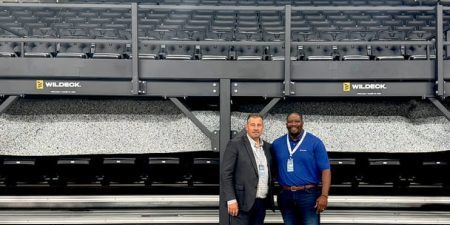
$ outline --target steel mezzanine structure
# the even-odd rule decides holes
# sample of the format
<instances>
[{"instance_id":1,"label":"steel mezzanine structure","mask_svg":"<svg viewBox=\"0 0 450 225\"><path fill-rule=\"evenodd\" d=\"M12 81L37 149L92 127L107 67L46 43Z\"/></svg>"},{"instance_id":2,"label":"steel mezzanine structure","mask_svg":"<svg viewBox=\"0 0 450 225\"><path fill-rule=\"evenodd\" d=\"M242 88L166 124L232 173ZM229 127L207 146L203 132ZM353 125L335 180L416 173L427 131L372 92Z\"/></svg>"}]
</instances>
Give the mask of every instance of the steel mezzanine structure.
<instances>
[{"instance_id":1,"label":"steel mezzanine structure","mask_svg":"<svg viewBox=\"0 0 450 225\"><path fill-rule=\"evenodd\" d=\"M449 111L438 100L449 96L450 86L446 81L450 80L449 63L443 56L444 46L449 44L444 37L443 11L450 9L439 4L434 7L391 6L387 7L323 7L261 6L182 6L147 5L134 3L128 4L17 4L1 3L0 8L15 8L27 7L42 8L75 8L80 9L91 8L131 9L131 39L81 39L18 37L0 38L0 42L14 42L27 43L36 42L59 43L84 43L127 44L131 46L131 58L126 60L110 59L40 58L28 58L22 54L18 57L0 59L0 95L7 96L0 106L0 113L5 111L20 96L33 95L168 97L188 117L192 120L211 141L212 145L211 149L215 151L223 150L231 136L231 110L230 103L232 97L263 97L273 99L260 113L265 114L273 108L281 98L308 97L415 97L428 98L450 119ZM285 18L284 41L205 41L149 40L138 38L139 24L138 16L140 9L194 10L207 10L278 11L283 13ZM436 36L434 40L407 41L334 41L320 42L291 40L291 14L296 11L319 11L436 11ZM140 43L157 45L230 46L276 46L284 48L284 61L235 61L227 60L219 61L197 60L152 60L140 59L140 51L138 47ZM291 61L292 50L299 46L339 46L356 44L361 45L428 45L427 60L367 61ZM179 99L184 97L217 97L220 102L220 131L209 131ZM436 50L436 60L431 60L429 49L434 46ZM214 213L215 223L218 217Z\"/></svg>"},{"instance_id":2,"label":"steel mezzanine structure","mask_svg":"<svg viewBox=\"0 0 450 225\"><path fill-rule=\"evenodd\" d=\"M20 42L22 47L20 57L0 57L0 95L7 97L0 106L0 112L4 112L19 96L32 95L112 96L158 96L169 98L184 114L190 118L211 141L213 151L224 149L231 136L231 110L230 103L232 97L263 97L272 99L261 113L266 114L281 98L292 97L413 97L429 98L450 120L449 112L439 100L448 97L450 92L450 73L446 72L450 66L450 61L444 60L444 46L450 45L444 37L443 11L450 9L438 3L434 6L351 6L325 7L259 6L185 6L132 4L39 4L1 3L0 7L12 9L24 7L28 8L111 9L120 9L131 10L131 39L43 38L21 36L0 38L0 42ZM150 40L139 37L139 11L146 9L183 10L278 11L285 15L284 40L276 41L222 41ZM396 41L384 40L351 42L353 41L291 41L291 14L297 11L318 11L435 11L436 27L436 37L431 40L415 40ZM139 44L167 45L220 46L275 46L284 48L284 59L279 61L201 60L152 60L140 59ZM426 60L375 61L371 60L355 61L301 61L291 60L292 50L301 46L341 46L357 45L427 45ZM60 43L83 43L126 44L131 46L130 59L124 60L110 59L40 58L24 57L24 44L33 42ZM178 98L191 96L202 97L220 97L220 131L209 131ZM430 50L434 46L436 50L436 60L431 60Z\"/></svg>"}]
</instances>

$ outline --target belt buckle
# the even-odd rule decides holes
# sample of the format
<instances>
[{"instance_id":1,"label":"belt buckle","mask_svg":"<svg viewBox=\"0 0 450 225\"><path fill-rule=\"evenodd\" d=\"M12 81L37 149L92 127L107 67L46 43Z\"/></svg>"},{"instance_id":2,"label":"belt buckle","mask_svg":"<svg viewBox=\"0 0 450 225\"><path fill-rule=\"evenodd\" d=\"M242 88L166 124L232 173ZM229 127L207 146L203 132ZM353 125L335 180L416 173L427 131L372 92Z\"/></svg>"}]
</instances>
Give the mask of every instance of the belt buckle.
<instances>
[{"instance_id":1,"label":"belt buckle","mask_svg":"<svg viewBox=\"0 0 450 225\"><path fill-rule=\"evenodd\" d=\"M290 191L294 192L298 190L294 189L297 187L294 186L290 186Z\"/></svg>"}]
</instances>

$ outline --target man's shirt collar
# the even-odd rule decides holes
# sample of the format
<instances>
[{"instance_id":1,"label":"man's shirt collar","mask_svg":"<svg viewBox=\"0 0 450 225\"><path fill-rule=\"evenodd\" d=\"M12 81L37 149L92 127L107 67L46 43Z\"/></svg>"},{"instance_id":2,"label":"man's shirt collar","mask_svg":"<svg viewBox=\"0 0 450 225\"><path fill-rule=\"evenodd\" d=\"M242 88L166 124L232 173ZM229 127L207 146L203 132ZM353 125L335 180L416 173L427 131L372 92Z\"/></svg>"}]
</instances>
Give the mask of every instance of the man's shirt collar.
<instances>
[{"instance_id":1,"label":"man's shirt collar","mask_svg":"<svg viewBox=\"0 0 450 225\"><path fill-rule=\"evenodd\" d=\"M260 147L262 148L264 143L263 142L261 138L259 140L259 146L257 146L257 143L247 134L246 134L251 146L256 148Z\"/></svg>"}]
</instances>

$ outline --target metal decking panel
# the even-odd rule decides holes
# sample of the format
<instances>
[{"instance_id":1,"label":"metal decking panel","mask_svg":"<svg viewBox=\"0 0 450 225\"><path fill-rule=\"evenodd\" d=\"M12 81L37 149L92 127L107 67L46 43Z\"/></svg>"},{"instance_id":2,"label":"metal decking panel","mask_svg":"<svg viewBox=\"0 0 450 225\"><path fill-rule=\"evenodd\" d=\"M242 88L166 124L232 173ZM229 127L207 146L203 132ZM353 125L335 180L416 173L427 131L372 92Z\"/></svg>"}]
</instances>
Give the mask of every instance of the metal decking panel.
<instances>
[{"instance_id":1,"label":"metal decking panel","mask_svg":"<svg viewBox=\"0 0 450 225\"><path fill-rule=\"evenodd\" d=\"M394 97L400 96L411 97L425 97L433 95L433 82L336 82L332 83L316 82L312 82L304 83L296 82L295 85L296 96L321 97Z\"/></svg>"},{"instance_id":2,"label":"metal decking panel","mask_svg":"<svg viewBox=\"0 0 450 225\"><path fill-rule=\"evenodd\" d=\"M292 80L430 80L434 79L434 61L426 60L406 61L293 61L291 66L292 74ZM140 60L140 78L147 80L156 79L207 79L211 80L222 79L257 80L283 80L283 61L199 61L187 60L183 61L173 60ZM34 58L33 58L0 58L0 67L4 68L0 72L0 78L41 78L64 79L131 79L131 60L103 59ZM450 67L450 62L445 61L446 68ZM445 74L446 79L450 79L450 74Z\"/></svg>"},{"instance_id":3,"label":"metal decking panel","mask_svg":"<svg viewBox=\"0 0 450 225\"><path fill-rule=\"evenodd\" d=\"M291 94L291 96L304 97L389 97L393 96L420 97L424 97L433 96L433 82L355 82L351 81L331 82L299 82L294 82L291 89L296 94ZM232 96L251 96L274 97L283 97L283 84L280 82L234 82L232 85Z\"/></svg>"},{"instance_id":4,"label":"metal decking panel","mask_svg":"<svg viewBox=\"0 0 450 225\"><path fill-rule=\"evenodd\" d=\"M151 81L146 83L146 91L145 95L155 96L174 97L202 96L219 96L219 82L203 82L199 81L197 82L189 81L185 82L173 81L170 82L166 81Z\"/></svg>"},{"instance_id":5,"label":"metal decking panel","mask_svg":"<svg viewBox=\"0 0 450 225\"><path fill-rule=\"evenodd\" d=\"M103 59L92 59L64 58L0 58L0 78L29 78L74 79L127 79L131 80L131 60Z\"/></svg>"},{"instance_id":6,"label":"metal decking panel","mask_svg":"<svg viewBox=\"0 0 450 225\"><path fill-rule=\"evenodd\" d=\"M402 60L400 61L296 61L292 62L292 80L313 80L317 81L352 80L360 81L365 80L387 80L385 81L400 80L408 81L415 80L434 80L434 71L435 61L427 60L416 61L410 60Z\"/></svg>"},{"instance_id":7,"label":"metal decking panel","mask_svg":"<svg viewBox=\"0 0 450 225\"><path fill-rule=\"evenodd\" d=\"M89 95L126 96L131 95L131 81L112 81L90 80L54 80L56 79L47 80L38 78L38 79L29 80L21 79L0 79L0 94L9 95L20 95L24 94L41 95Z\"/></svg>"},{"instance_id":8,"label":"metal decking panel","mask_svg":"<svg viewBox=\"0 0 450 225\"><path fill-rule=\"evenodd\" d=\"M140 64L141 71L140 78L145 80L152 79L207 79L211 80L226 79L242 79L265 80L282 80L283 68L283 62L279 61L196 61L188 60L184 61L168 60L142 60Z\"/></svg>"}]
</instances>

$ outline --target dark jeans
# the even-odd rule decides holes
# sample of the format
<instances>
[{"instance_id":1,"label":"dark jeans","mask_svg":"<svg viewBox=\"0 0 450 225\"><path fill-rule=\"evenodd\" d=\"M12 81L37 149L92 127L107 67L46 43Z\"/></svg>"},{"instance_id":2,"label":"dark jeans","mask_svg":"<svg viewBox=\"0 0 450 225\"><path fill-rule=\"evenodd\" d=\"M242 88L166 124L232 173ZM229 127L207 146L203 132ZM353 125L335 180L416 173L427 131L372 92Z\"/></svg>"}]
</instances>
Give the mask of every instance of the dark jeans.
<instances>
[{"instance_id":1,"label":"dark jeans","mask_svg":"<svg viewBox=\"0 0 450 225\"><path fill-rule=\"evenodd\" d=\"M320 190L316 188L302 191L293 191L283 190L278 196L278 205L282 214L283 219L285 225L316 225L320 224L320 214L317 213L314 207L317 199L320 194Z\"/></svg>"},{"instance_id":2,"label":"dark jeans","mask_svg":"<svg viewBox=\"0 0 450 225\"><path fill-rule=\"evenodd\" d=\"M233 225L263 225L266 213L266 200L264 199L257 198L254 204L249 212L244 212L240 210L238 216L234 217L229 215L230 219L230 224Z\"/></svg>"}]
</instances>

